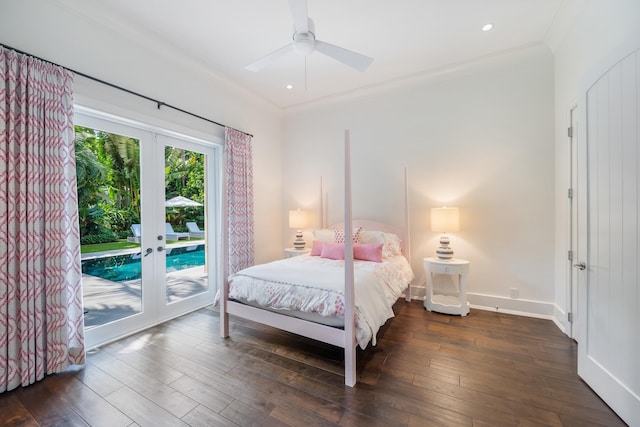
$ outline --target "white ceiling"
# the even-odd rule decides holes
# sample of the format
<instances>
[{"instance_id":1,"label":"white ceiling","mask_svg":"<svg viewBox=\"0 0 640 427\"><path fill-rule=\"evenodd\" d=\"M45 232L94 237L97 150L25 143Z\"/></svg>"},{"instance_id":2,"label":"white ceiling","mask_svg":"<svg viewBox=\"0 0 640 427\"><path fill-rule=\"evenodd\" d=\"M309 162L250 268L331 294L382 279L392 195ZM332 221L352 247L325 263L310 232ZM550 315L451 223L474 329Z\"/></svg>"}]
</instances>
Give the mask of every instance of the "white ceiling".
<instances>
[{"instance_id":1,"label":"white ceiling","mask_svg":"<svg viewBox=\"0 0 640 427\"><path fill-rule=\"evenodd\" d=\"M61 4L138 41L146 47L167 54L177 54L204 67L214 74L245 88L283 109L400 80L497 53L542 42L555 16L567 0L308 0L309 15L315 22L316 38L376 58L364 74L316 52L306 58L295 53L287 54L257 73L242 69L249 63L291 42L293 30L288 0L111 0L107 1L57 0ZM480 31L485 23L494 23L494 30L487 32ZM288 84L295 86L290 91L284 87Z\"/></svg>"}]
</instances>

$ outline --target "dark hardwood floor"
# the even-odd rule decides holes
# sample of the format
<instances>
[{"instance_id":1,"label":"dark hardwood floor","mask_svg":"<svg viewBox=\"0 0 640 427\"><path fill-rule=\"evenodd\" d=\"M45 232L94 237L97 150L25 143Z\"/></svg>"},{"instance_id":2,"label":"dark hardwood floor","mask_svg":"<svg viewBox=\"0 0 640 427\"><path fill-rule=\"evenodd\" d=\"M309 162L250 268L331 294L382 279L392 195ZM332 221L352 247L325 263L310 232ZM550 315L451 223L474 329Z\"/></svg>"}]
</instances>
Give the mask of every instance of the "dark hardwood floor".
<instances>
[{"instance_id":1,"label":"dark hardwood floor","mask_svg":"<svg viewBox=\"0 0 640 427\"><path fill-rule=\"evenodd\" d=\"M89 354L87 366L46 378L37 384L0 395L0 426L250 426L334 426L616 426L624 424L576 374L576 343L562 334L551 321L476 310L464 318L427 312L419 301L399 301L394 308L397 316L389 321L378 334L378 346L358 352L359 383L354 389L343 386L343 350L246 321L232 319L231 339L219 339L219 315L212 309L204 309L111 344Z\"/></svg>"}]
</instances>

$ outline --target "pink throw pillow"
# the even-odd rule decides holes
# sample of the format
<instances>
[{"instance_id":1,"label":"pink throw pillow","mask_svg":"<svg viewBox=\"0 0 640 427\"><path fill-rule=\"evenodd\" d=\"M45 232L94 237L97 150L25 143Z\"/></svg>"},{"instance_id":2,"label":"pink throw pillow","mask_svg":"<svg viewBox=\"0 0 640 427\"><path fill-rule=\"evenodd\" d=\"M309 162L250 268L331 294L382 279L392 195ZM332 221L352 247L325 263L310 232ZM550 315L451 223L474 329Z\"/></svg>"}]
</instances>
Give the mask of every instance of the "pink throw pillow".
<instances>
[{"instance_id":1,"label":"pink throw pillow","mask_svg":"<svg viewBox=\"0 0 640 427\"><path fill-rule=\"evenodd\" d=\"M317 240L313 240L312 245L312 247L310 255L313 256L321 256L322 252L322 249L325 243L321 241Z\"/></svg>"},{"instance_id":2,"label":"pink throw pillow","mask_svg":"<svg viewBox=\"0 0 640 427\"><path fill-rule=\"evenodd\" d=\"M344 260L344 243L323 242L325 243L322 246L321 257L330 259L339 260Z\"/></svg>"},{"instance_id":3,"label":"pink throw pillow","mask_svg":"<svg viewBox=\"0 0 640 427\"><path fill-rule=\"evenodd\" d=\"M383 243L377 244L353 244L354 259L377 262L379 263L382 262L382 251Z\"/></svg>"}]
</instances>

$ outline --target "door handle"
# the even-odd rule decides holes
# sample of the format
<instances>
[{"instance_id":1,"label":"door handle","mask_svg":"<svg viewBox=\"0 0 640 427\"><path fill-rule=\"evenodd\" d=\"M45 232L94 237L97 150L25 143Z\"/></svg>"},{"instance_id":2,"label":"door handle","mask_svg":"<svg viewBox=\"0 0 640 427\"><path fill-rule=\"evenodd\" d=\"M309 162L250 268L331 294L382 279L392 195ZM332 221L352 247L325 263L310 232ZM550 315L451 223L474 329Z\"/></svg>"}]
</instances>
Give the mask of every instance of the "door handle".
<instances>
[{"instance_id":1,"label":"door handle","mask_svg":"<svg viewBox=\"0 0 640 427\"><path fill-rule=\"evenodd\" d=\"M585 270L586 268L586 264L583 262L579 262L579 263L572 265L575 267L579 269L580 270Z\"/></svg>"},{"instance_id":2,"label":"door handle","mask_svg":"<svg viewBox=\"0 0 640 427\"><path fill-rule=\"evenodd\" d=\"M145 256L144 254L145 257L149 255L153 252L153 249L151 248L147 248L145 252Z\"/></svg>"}]
</instances>

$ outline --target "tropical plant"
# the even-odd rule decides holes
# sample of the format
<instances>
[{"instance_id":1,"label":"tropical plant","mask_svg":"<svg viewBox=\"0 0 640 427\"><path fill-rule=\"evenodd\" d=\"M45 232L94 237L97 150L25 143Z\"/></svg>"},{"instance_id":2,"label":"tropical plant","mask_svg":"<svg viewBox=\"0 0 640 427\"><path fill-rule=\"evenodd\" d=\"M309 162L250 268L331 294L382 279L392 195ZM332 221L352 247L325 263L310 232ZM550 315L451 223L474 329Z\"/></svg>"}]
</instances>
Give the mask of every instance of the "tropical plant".
<instances>
[{"instance_id":1,"label":"tropical plant","mask_svg":"<svg viewBox=\"0 0 640 427\"><path fill-rule=\"evenodd\" d=\"M78 202L81 237L87 243L105 242L126 236L132 223L140 223L140 142L133 138L83 127L76 126L75 131L76 161L76 170L78 186ZM192 151L171 147L165 147L165 196L169 198L179 195L204 203L204 155ZM178 225L184 223L186 218L202 223L203 219L202 208L185 207L167 210L167 220Z\"/></svg>"},{"instance_id":2,"label":"tropical plant","mask_svg":"<svg viewBox=\"0 0 640 427\"><path fill-rule=\"evenodd\" d=\"M76 162L77 189L79 198L84 204L89 205L95 204L104 199L101 192L101 187L104 186L108 171L107 166L101 162L93 147L95 143L94 131L86 128L76 127L75 148Z\"/></svg>"},{"instance_id":3,"label":"tropical plant","mask_svg":"<svg viewBox=\"0 0 640 427\"><path fill-rule=\"evenodd\" d=\"M75 131L76 161L76 173L78 185L78 205L81 237L101 235L88 240L94 243L108 241L109 238L117 240L119 234L128 229L132 221L139 221L140 215L139 180L139 143L136 139L83 127L76 126Z\"/></svg>"},{"instance_id":4,"label":"tropical plant","mask_svg":"<svg viewBox=\"0 0 640 427\"><path fill-rule=\"evenodd\" d=\"M108 133L104 133L103 138L104 149L109 158L111 164L109 188L111 202L119 209L124 209L130 207L136 212L140 212L140 164L139 141L129 137Z\"/></svg>"},{"instance_id":5,"label":"tropical plant","mask_svg":"<svg viewBox=\"0 0 640 427\"><path fill-rule=\"evenodd\" d=\"M165 149L165 191L167 199L180 195L204 204L204 155L199 153L174 147L167 146ZM184 225L188 219L193 220L202 224L203 220L203 210L201 207L167 208L167 220L179 227Z\"/></svg>"}]
</instances>

